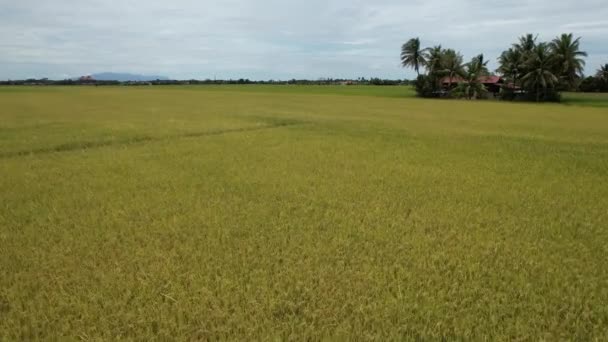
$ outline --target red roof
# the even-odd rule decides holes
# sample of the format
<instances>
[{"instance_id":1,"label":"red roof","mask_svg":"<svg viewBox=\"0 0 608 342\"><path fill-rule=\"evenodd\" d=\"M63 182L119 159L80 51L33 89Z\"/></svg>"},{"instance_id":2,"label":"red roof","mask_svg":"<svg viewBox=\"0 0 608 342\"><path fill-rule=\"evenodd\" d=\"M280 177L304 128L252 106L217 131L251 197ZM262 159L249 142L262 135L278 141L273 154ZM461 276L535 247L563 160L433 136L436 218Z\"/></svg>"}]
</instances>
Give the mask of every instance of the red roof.
<instances>
[{"instance_id":1,"label":"red roof","mask_svg":"<svg viewBox=\"0 0 608 342\"><path fill-rule=\"evenodd\" d=\"M497 76L481 76L478 78L481 83L488 84L495 84L502 83L503 81L501 77Z\"/></svg>"}]
</instances>

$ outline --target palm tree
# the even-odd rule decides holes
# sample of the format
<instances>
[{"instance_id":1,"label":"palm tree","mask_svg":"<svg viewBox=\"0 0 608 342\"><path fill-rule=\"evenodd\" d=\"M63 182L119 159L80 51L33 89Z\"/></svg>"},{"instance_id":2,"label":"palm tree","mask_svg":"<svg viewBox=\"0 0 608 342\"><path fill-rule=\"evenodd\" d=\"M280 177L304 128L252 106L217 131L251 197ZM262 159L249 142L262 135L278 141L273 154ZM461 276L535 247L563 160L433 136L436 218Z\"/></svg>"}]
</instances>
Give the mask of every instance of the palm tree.
<instances>
[{"instance_id":1,"label":"palm tree","mask_svg":"<svg viewBox=\"0 0 608 342\"><path fill-rule=\"evenodd\" d=\"M480 77L488 75L486 64L488 63L483 61L483 54L473 58L472 61L466 64L462 74L463 78L463 82L461 82L455 90L456 93L464 94L467 99L475 99L480 95L487 92L486 87L480 82Z\"/></svg>"},{"instance_id":2,"label":"palm tree","mask_svg":"<svg viewBox=\"0 0 608 342\"><path fill-rule=\"evenodd\" d=\"M481 54L475 57L474 57L471 63L475 63L478 64L480 76L485 76L489 74L489 69L488 71L487 65L489 61L485 61L483 56L485 55Z\"/></svg>"},{"instance_id":3,"label":"palm tree","mask_svg":"<svg viewBox=\"0 0 608 342\"><path fill-rule=\"evenodd\" d=\"M510 75L515 86L518 80L522 75L527 74L526 65L533 51L537 46L537 40L538 36L528 33L518 38L517 42L513 44L511 49L507 50L505 57L508 64L505 68Z\"/></svg>"},{"instance_id":4,"label":"palm tree","mask_svg":"<svg viewBox=\"0 0 608 342\"><path fill-rule=\"evenodd\" d=\"M605 81L608 81L608 63L599 67L601 68L597 70L596 77L601 79Z\"/></svg>"},{"instance_id":5,"label":"palm tree","mask_svg":"<svg viewBox=\"0 0 608 342\"><path fill-rule=\"evenodd\" d=\"M442 63L444 51L441 45L439 45L431 48L427 48L425 54L426 66L429 74L435 74L442 69Z\"/></svg>"},{"instance_id":6,"label":"palm tree","mask_svg":"<svg viewBox=\"0 0 608 342\"><path fill-rule=\"evenodd\" d=\"M449 78L449 86L451 86L454 77L463 75L464 72L463 67L463 59L462 55L451 49L444 50L442 61L442 69L441 73L445 75Z\"/></svg>"},{"instance_id":7,"label":"palm tree","mask_svg":"<svg viewBox=\"0 0 608 342\"><path fill-rule=\"evenodd\" d=\"M522 53L519 49L511 48L503 52L499 58L499 67L497 71L504 76L507 80L511 82L515 85L518 81L521 74L523 70L523 58Z\"/></svg>"},{"instance_id":8,"label":"palm tree","mask_svg":"<svg viewBox=\"0 0 608 342\"><path fill-rule=\"evenodd\" d=\"M536 97L536 101L540 102L541 87L544 95L546 95L548 88L553 88L558 79L552 71L552 67L554 64L553 56L549 47L546 43L539 44L532 50L525 66L529 72L523 76L522 80L525 86L535 91Z\"/></svg>"},{"instance_id":9,"label":"palm tree","mask_svg":"<svg viewBox=\"0 0 608 342\"><path fill-rule=\"evenodd\" d=\"M420 76L419 70L421 66L425 66L426 62L424 58L424 51L426 50L421 50L421 44L419 38L413 38L409 40L409 41L402 45L401 54L401 61L403 67L412 67Z\"/></svg>"},{"instance_id":10,"label":"palm tree","mask_svg":"<svg viewBox=\"0 0 608 342\"><path fill-rule=\"evenodd\" d=\"M518 50L524 54L527 54L532 52L536 46L536 43L537 37L532 34L529 33L519 38L519 42L515 44L513 44L513 48L517 50Z\"/></svg>"},{"instance_id":11,"label":"palm tree","mask_svg":"<svg viewBox=\"0 0 608 342\"><path fill-rule=\"evenodd\" d=\"M586 57L587 53L579 49L581 37L574 39L572 33L568 34L563 34L559 37L557 37L548 45L554 55L555 73L562 78L571 89L575 88L576 82L583 74L585 63L584 59L581 57Z\"/></svg>"}]
</instances>

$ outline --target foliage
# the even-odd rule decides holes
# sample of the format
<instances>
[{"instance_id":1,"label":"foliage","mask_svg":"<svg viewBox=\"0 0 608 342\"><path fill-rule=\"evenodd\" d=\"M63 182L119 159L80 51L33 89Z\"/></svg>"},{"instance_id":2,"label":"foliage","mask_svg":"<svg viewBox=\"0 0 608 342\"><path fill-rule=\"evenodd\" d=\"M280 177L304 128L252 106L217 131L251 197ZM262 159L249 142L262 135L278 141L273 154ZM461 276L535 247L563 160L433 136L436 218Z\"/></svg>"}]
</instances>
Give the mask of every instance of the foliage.
<instances>
[{"instance_id":1,"label":"foliage","mask_svg":"<svg viewBox=\"0 0 608 342\"><path fill-rule=\"evenodd\" d=\"M592 76L589 76L582 80L581 85L580 83L579 89L583 92L599 92L606 91L605 86L606 83L600 78Z\"/></svg>"},{"instance_id":2,"label":"foliage","mask_svg":"<svg viewBox=\"0 0 608 342\"><path fill-rule=\"evenodd\" d=\"M603 80L608 82L608 63L607 63L599 67L596 73L596 77Z\"/></svg>"},{"instance_id":3,"label":"foliage","mask_svg":"<svg viewBox=\"0 0 608 342\"><path fill-rule=\"evenodd\" d=\"M584 92L608 92L608 64L600 66L595 75L596 76L590 76L582 80L579 89Z\"/></svg>"},{"instance_id":4,"label":"foliage","mask_svg":"<svg viewBox=\"0 0 608 342\"><path fill-rule=\"evenodd\" d=\"M583 58L587 56L586 52L580 50L580 37L575 39L572 34L563 34L549 42L538 42L536 37L531 34L525 34L511 48L503 52L499 58L499 66L497 70L508 82L514 88L503 91L503 99L521 99L539 101L560 101L559 90L576 89L580 83L585 62ZM516 95L513 89L520 89L520 94Z\"/></svg>"},{"instance_id":5,"label":"foliage","mask_svg":"<svg viewBox=\"0 0 608 342\"><path fill-rule=\"evenodd\" d=\"M424 75L419 75L414 85L418 96L423 97L443 97L449 94L450 89L443 89L440 83L442 78L446 77L456 80L456 78L462 75L464 71L463 58L461 54L452 49L443 49L440 45L429 48L420 49L420 41L417 37L407 42L403 47L403 51L407 51L407 53L403 53L402 56L408 56L407 62L402 65L407 66L415 65L409 60L417 60L419 65L425 66L427 73ZM482 60L482 65L486 65L483 61L483 56L481 56Z\"/></svg>"},{"instance_id":6,"label":"foliage","mask_svg":"<svg viewBox=\"0 0 608 342\"><path fill-rule=\"evenodd\" d=\"M480 80L480 77L488 75L487 65L487 61L484 62L483 55L479 55L466 64L463 69L461 75L463 79L454 90L453 94L458 97L464 97L468 99L476 99L481 97L488 92Z\"/></svg>"},{"instance_id":7,"label":"foliage","mask_svg":"<svg viewBox=\"0 0 608 342\"><path fill-rule=\"evenodd\" d=\"M523 52L516 48L511 48L502 53L498 60L499 64L497 71L502 74L506 81L513 84L519 84L519 80L523 75L525 69L524 64Z\"/></svg>"},{"instance_id":8,"label":"foliage","mask_svg":"<svg viewBox=\"0 0 608 342\"><path fill-rule=\"evenodd\" d=\"M575 90L581 82L587 53L580 49L581 37L574 38L573 34L563 34L548 42L539 42L537 36L529 33L522 36L508 49L502 53L498 59L499 65L497 71L505 81L500 93L502 99L509 100L546 101L560 101L560 90ZM464 66L462 55L452 49L443 49L441 45L420 50L420 39L416 38L403 45L403 51L409 51L401 56L405 66L425 66L428 78L418 79L416 88L419 96L426 97L445 92L452 92L455 97L463 97L469 99L479 98L481 93L487 90L480 82L480 77L491 75L483 54L478 55L470 64ZM600 91L606 81L587 79L583 88ZM598 71L599 78L608 80L608 71ZM444 85L439 81L443 78L447 80ZM403 56L409 57L404 61ZM436 84L429 81L436 80Z\"/></svg>"},{"instance_id":9,"label":"foliage","mask_svg":"<svg viewBox=\"0 0 608 342\"><path fill-rule=\"evenodd\" d=\"M415 83L414 84L414 88L418 96L427 98L438 97L441 95L438 87L437 86L437 80L435 77L427 75L419 75Z\"/></svg>"},{"instance_id":10,"label":"foliage","mask_svg":"<svg viewBox=\"0 0 608 342\"><path fill-rule=\"evenodd\" d=\"M517 43L513 44L513 48L518 51L520 51L522 55L523 55L525 59L528 55L532 53L535 48L537 44L537 37L532 34L528 33L523 36L520 37Z\"/></svg>"},{"instance_id":11,"label":"foliage","mask_svg":"<svg viewBox=\"0 0 608 342\"><path fill-rule=\"evenodd\" d=\"M489 61L485 60L485 58L483 54L477 55L479 56L474 57L471 63L476 64L476 68L478 75L482 76L486 76L490 75L490 72L487 66L489 62Z\"/></svg>"},{"instance_id":12,"label":"foliage","mask_svg":"<svg viewBox=\"0 0 608 342\"><path fill-rule=\"evenodd\" d=\"M568 88L572 90L576 89L577 83L582 77L585 64L583 57L587 57L587 53L583 51L580 51L580 37L575 39L573 37L573 33L568 34L563 34L552 41L549 46L553 56L553 60L555 64L554 68L554 72L558 75Z\"/></svg>"},{"instance_id":13,"label":"foliage","mask_svg":"<svg viewBox=\"0 0 608 342\"><path fill-rule=\"evenodd\" d=\"M419 71L420 67L425 65L424 50L421 50L421 44L419 38L412 38L402 46L401 57L402 67L410 67L414 69L419 76Z\"/></svg>"},{"instance_id":14,"label":"foliage","mask_svg":"<svg viewBox=\"0 0 608 342\"><path fill-rule=\"evenodd\" d=\"M522 78L522 84L524 88L534 93L536 97L537 102L543 99L547 99L550 92L554 88L558 81L558 77L553 72L552 66L555 62L555 56L551 54L551 50L547 44L541 43L534 47L525 63L525 70L528 71Z\"/></svg>"},{"instance_id":15,"label":"foliage","mask_svg":"<svg viewBox=\"0 0 608 342\"><path fill-rule=\"evenodd\" d=\"M442 69L444 50L441 45L426 49L425 58L425 64L429 75L437 75Z\"/></svg>"},{"instance_id":16,"label":"foliage","mask_svg":"<svg viewBox=\"0 0 608 342\"><path fill-rule=\"evenodd\" d=\"M444 76L447 78L450 85L455 82L455 78L463 76L464 72L463 56L459 53L452 49L446 49L443 54L442 59L441 69L438 74Z\"/></svg>"}]
</instances>

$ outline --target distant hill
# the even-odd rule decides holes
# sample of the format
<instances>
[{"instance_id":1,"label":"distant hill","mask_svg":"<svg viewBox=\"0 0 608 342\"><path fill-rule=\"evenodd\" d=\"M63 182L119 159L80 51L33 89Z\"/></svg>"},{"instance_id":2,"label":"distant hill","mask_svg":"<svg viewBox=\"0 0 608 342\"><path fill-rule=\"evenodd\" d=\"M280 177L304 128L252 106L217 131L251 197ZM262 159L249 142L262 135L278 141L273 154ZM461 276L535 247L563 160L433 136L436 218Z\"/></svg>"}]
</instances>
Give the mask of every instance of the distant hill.
<instances>
[{"instance_id":1,"label":"distant hill","mask_svg":"<svg viewBox=\"0 0 608 342\"><path fill-rule=\"evenodd\" d=\"M118 81L122 82L129 81L144 81L165 80L169 80L169 78L165 76L149 75L143 75L124 73L116 73L106 72L104 73L92 74L91 77L96 80L103 81Z\"/></svg>"}]
</instances>

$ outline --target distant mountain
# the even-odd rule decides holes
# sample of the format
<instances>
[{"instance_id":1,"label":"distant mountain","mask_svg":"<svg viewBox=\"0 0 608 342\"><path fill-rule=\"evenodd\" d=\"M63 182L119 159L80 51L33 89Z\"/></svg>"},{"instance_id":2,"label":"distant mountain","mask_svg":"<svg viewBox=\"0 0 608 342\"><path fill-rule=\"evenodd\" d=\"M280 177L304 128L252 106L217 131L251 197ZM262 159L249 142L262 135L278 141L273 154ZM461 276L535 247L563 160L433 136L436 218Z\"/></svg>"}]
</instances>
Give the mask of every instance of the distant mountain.
<instances>
[{"instance_id":1,"label":"distant mountain","mask_svg":"<svg viewBox=\"0 0 608 342\"><path fill-rule=\"evenodd\" d=\"M92 74L91 77L96 80L103 81L118 81L122 82L129 81L144 81L165 80L169 80L169 78L165 76L149 75L143 75L124 73L116 73L106 72L104 73Z\"/></svg>"}]
</instances>

